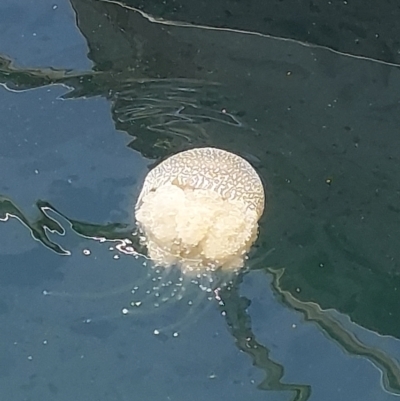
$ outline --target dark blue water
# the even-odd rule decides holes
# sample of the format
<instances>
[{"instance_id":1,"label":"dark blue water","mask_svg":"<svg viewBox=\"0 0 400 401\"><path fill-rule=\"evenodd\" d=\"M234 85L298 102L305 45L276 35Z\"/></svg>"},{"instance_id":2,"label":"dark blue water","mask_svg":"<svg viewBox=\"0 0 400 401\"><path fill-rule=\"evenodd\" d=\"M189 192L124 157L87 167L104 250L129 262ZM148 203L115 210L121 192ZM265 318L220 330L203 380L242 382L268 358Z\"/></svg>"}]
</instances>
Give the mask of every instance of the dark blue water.
<instances>
[{"instance_id":1,"label":"dark blue water","mask_svg":"<svg viewBox=\"0 0 400 401\"><path fill-rule=\"evenodd\" d=\"M334 45L320 35L315 43L329 48L311 46L297 41L313 39L287 29L291 41L253 33L281 33L252 29L246 24L202 20L219 28L191 27L174 22L155 20L123 5L90 0L26 2L4 1L0 7L0 289L0 389L6 400L265 400L395 400L400 392L399 239L400 183L399 179L400 69L380 41L368 48L368 34L364 39L362 52L353 52L337 39ZM191 147L208 145L223 148L247 158L262 176L267 192L267 209L260 226L260 236L244 271L216 297L183 277L183 292L179 274L156 271L145 258L128 252L134 226L133 209L147 170L159 159ZM149 3L148 12L177 21L203 22L178 6L162 7ZM168 282L160 303L154 281ZM393 55L397 44L387 42ZM299 25L306 30L307 18Z\"/></svg>"}]
</instances>

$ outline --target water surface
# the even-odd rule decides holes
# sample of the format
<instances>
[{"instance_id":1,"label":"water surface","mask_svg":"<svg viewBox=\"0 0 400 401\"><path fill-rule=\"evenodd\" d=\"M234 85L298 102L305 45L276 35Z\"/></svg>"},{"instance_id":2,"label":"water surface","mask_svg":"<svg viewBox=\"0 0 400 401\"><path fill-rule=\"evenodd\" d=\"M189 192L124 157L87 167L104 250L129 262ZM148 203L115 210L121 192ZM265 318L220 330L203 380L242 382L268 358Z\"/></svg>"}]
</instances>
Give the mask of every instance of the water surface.
<instances>
[{"instance_id":1,"label":"water surface","mask_svg":"<svg viewBox=\"0 0 400 401\"><path fill-rule=\"evenodd\" d=\"M289 41L243 32L154 22L135 10L107 2L75 0L58 4L55 10L50 2L35 8L44 35L55 31L48 13L57 12L61 37L50 43L28 35L21 45L12 25L2 31L1 63L0 164L1 177L0 232L2 343L0 373L1 387L9 400L83 398L89 400L181 399L322 400L392 400L400 389L398 291L399 286L397 232L399 217L398 143L400 76L398 67ZM221 304L188 281L184 302L166 302L165 308L155 308L151 280L158 275L143 262L116 245L133 235L133 208L145 174L153 163L180 150L202 145L221 147L247 158L262 176L267 190L267 209L261 223L260 238L249 260L249 270L235 279L230 290L221 291ZM139 298L131 292L139 282L144 291L141 298L150 302L126 317L121 311ZM11 16L18 11L12 2L5 11ZM19 23L29 29L28 16ZM194 299L195 309L187 302Z\"/></svg>"}]
</instances>

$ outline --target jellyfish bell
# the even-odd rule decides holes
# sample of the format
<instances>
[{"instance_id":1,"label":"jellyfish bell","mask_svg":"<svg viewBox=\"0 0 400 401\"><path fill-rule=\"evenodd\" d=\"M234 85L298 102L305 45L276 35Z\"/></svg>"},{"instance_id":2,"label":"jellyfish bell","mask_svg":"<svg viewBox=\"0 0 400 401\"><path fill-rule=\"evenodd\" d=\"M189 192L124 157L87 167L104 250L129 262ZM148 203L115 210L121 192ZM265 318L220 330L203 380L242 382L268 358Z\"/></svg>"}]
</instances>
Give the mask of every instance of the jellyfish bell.
<instances>
[{"instance_id":1,"label":"jellyfish bell","mask_svg":"<svg viewBox=\"0 0 400 401\"><path fill-rule=\"evenodd\" d=\"M150 259L156 264L167 268L173 265L178 266L185 275L193 275L208 271L222 270L227 271L236 271L243 267L246 256L258 235L258 222L264 210L265 202L264 188L260 178L250 163L239 156L224 150L213 148L195 148L174 155L165 160L150 171L146 177L135 207L135 217Z\"/></svg>"}]
</instances>

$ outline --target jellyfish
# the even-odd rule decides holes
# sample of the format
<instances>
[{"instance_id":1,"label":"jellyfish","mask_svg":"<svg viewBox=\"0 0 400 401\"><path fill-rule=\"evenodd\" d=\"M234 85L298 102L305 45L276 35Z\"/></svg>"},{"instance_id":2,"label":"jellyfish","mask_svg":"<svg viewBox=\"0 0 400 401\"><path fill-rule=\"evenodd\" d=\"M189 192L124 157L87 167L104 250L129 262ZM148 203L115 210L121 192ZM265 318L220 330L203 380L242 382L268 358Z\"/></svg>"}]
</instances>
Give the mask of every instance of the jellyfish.
<instances>
[{"instance_id":1,"label":"jellyfish","mask_svg":"<svg viewBox=\"0 0 400 401\"><path fill-rule=\"evenodd\" d=\"M160 298L170 305L173 300L188 299L194 310L202 299L202 292L207 294L208 299L219 299L218 293L223 286L228 286L232 278L244 267L248 252L258 236L258 222L263 213L265 204L265 195L262 181L253 167L240 156L217 148L206 147L192 149L178 153L166 159L150 171L146 177L135 207L135 216L140 235L140 242L147 250L147 255L157 273L153 278L155 285L144 301L148 303L152 294L154 306L160 307ZM133 305L144 304L141 300L131 303ZM134 309L125 309L126 313L135 313ZM196 286L201 292L189 291ZM172 289L170 298L164 294Z\"/></svg>"},{"instance_id":2,"label":"jellyfish","mask_svg":"<svg viewBox=\"0 0 400 401\"><path fill-rule=\"evenodd\" d=\"M155 264L166 267L177 265L185 275L191 275L207 271L235 271L243 267L245 258L258 234L258 222L264 210L265 196L262 181L252 166L240 156L221 149L208 147L188 150L171 156L150 171L146 177L135 208L136 220L142 235L142 241L147 248L148 255Z\"/></svg>"}]
</instances>

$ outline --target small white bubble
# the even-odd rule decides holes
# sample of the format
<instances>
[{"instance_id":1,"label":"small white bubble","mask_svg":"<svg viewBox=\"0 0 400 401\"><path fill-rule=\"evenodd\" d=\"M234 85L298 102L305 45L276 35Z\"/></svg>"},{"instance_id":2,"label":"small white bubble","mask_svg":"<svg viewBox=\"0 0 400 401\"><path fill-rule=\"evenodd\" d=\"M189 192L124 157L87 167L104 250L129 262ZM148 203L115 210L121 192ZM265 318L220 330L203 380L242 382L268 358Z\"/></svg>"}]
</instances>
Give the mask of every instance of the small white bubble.
<instances>
[{"instance_id":1,"label":"small white bubble","mask_svg":"<svg viewBox=\"0 0 400 401\"><path fill-rule=\"evenodd\" d=\"M117 260L121 257L118 255L114 255L113 258L115 260Z\"/></svg>"},{"instance_id":2,"label":"small white bubble","mask_svg":"<svg viewBox=\"0 0 400 401\"><path fill-rule=\"evenodd\" d=\"M48 344L48 341L47 340L43 340L43 344L46 345Z\"/></svg>"},{"instance_id":3,"label":"small white bubble","mask_svg":"<svg viewBox=\"0 0 400 401\"><path fill-rule=\"evenodd\" d=\"M83 252L83 254L87 256L91 254L91 251L88 249L84 249Z\"/></svg>"},{"instance_id":4,"label":"small white bubble","mask_svg":"<svg viewBox=\"0 0 400 401\"><path fill-rule=\"evenodd\" d=\"M32 361L33 360L33 356L29 355L27 358L28 360Z\"/></svg>"},{"instance_id":5,"label":"small white bubble","mask_svg":"<svg viewBox=\"0 0 400 401\"><path fill-rule=\"evenodd\" d=\"M179 336L179 333L178 332L174 332L173 334L173 338L174 336L175 338Z\"/></svg>"},{"instance_id":6,"label":"small white bubble","mask_svg":"<svg viewBox=\"0 0 400 401\"><path fill-rule=\"evenodd\" d=\"M126 315L130 312L129 311L127 308L123 308L121 312L122 312L122 314Z\"/></svg>"},{"instance_id":7,"label":"small white bubble","mask_svg":"<svg viewBox=\"0 0 400 401\"><path fill-rule=\"evenodd\" d=\"M155 335L159 335L160 333L160 331L156 329L153 331L154 336Z\"/></svg>"}]
</instances>

